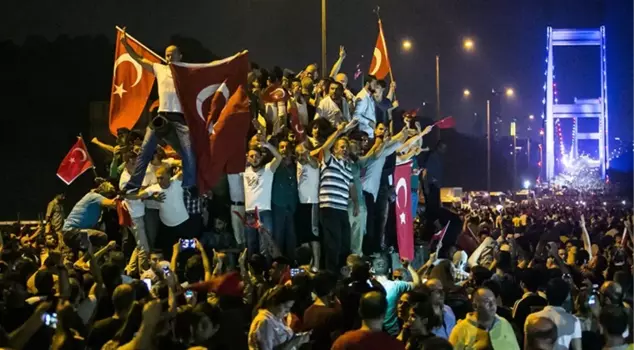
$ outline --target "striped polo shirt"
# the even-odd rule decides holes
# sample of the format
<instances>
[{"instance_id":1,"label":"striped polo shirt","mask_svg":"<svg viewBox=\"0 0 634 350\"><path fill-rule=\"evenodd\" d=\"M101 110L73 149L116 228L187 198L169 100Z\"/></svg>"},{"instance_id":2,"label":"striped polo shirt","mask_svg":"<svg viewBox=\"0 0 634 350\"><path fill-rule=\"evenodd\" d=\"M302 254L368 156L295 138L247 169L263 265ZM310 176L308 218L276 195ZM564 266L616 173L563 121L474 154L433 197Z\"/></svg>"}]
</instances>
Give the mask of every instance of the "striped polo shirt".
<instances>
[{"instance_id":1,"label":"striped polo shirt","mask_svg":"<svg viewBox=\"0 0 634 350\"><path fill-rule=\"evenodd\" d=\"M320 174L319 201L320 208L330 208L347 211L349 198L349 189L353 180L351 168L348 162L344 160L338 160L332 155L326 160L322 161L321 165Z\"/></svg>"}]
</instances>

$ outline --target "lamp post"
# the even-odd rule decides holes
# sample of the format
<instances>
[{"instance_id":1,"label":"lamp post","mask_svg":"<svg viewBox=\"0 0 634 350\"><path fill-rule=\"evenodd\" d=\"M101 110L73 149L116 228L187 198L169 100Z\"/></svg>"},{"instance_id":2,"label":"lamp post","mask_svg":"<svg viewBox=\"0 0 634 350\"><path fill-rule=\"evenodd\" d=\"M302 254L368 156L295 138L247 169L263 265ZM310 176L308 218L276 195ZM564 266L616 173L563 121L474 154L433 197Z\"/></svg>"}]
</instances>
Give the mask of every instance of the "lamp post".
<instances>
[{"instance_id":1,"label":"lamp post","mask_svg":"<svg viewBox=\"0 0 634 350\"><path fill-rule=\"evenodd\" d=\"M321 3L321 46L322 74L325 75L327 74L327 49L326 20L327 4L327 0L322 0Z\"/></svg>"},{"instance_id":2,"label":"lamp post","mask_svg":"<svg viewBox=\"0 0 634 350\"><path fill-rule=\"evenodd\" d=\"M487 136L487 191L491 192L491 141L490 118L490 100L486 100L486 110L487 128L487 132L486 130Z\"/></svg>"}]
</instances>

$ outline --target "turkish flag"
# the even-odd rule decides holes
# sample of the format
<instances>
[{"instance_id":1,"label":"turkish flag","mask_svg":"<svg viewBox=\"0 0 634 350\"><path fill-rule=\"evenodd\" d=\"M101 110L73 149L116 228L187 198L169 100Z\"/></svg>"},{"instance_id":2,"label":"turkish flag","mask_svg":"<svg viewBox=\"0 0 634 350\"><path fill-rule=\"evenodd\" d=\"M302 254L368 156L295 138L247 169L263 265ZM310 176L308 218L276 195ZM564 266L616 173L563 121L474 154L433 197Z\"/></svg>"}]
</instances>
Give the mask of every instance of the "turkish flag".
<instances>
[{"instance_id":1,"label":"turkish flag","mask_svg":"<svg viewBox=\"0 0 634 350\"><path fill-rule=\"evenodd\" d=\"M288 93L285 89L281 87L281 84L278 83L270 85L262 91L261 95L261 99L263 103L269 103L286 102L290 97Z\"/></svg>"},{"instance_id":2,"label":"turkish flag","mask_svg":"<svg viewBox=\"0 0 634 350\"><path fill-rule=\"evenodd\" d=\"M57 176L68 185L74 181L78 177L87 170L94 167L85 144L82 138L79 136L77 141L62 161L57 172Z\"/></svg>"},{"instance_id":3,"label":"turkish flag","mask_svg":"<svg viewBox=\"0 0 634 350\"><path fill-rule=\"evenodd\" d=\"M414 259L414 242L413 227L412 208L411 201L416 199L412 198L411 189L411 170L412 162L408 162L396 166L394 173L394 179L396 186L395 190L396 192L396 226L399 255L411 261Z\"/></svg>"},{"instance_id":4,"label":"turkish flag","mask_svg":"<svg viewBox=\"0 0 634 350\"><path fill-rule=\"evenodd\" d=\"M122 128L132 129L140 117L146 104L155 79L153 73L146 70L127 53L126 49L120 41L122 35L121 31L117 30L117 36L115 54L113 77L110 100L109 123L109 128L112 134L116 135L117 129ZM128 42L135 52L147 60L154 63L160 63L161 60L136 40L128 36Z\"/></svg>"},{"instance_id":5,"label":"turkish flag","mask_svg":"<svg viewBox=\"0 0 634 350\"><path fill-rule=\"evenodd\" d=\"M455 127L455 121L453 117L451 116L444 118L433 124L440 129L444 129L453 128Z\"/></svg>"},{"instance_id":6,"label":"turkish flag","mask_svg":"<svg viewBox=\"0 0 634 350\"><path fill-rule=\"evenodd\" d=\"M369 73L377 77L377 79L383 79L387 76L391 69L387 51L387 47L385 41L383 33L382 24L379 19L379 32L370 67Z\"/></svg>"},{"instance_id":7,"label":"turkish flag","mask_svg":"<svg viewBox=\"0 0 634 350\"><path fill-rule=\"evenodd\" d=\"M175 85L189 130L196 161L198 187L203 194L215 185L223 173L238 173L244 171L246 160L246 137L251 124L248 97L246 93L247 77L249 67L248 52L244 51L233 56L221 60L203 64L175 63L171 65Z\"/></svg>"},{"instance_id":8,"label":"turkish flag","mask_svg":"<svg viewBox=\"0 0 634 350\"><path fill-rule=\"evenodd\" d=\"M291 101L289 110L290 120L291 127L293 131L298 142L303 142L306 136L305 130L301 123L299 119L299 114L296 102Z\"/></svg>"}]
</instances>

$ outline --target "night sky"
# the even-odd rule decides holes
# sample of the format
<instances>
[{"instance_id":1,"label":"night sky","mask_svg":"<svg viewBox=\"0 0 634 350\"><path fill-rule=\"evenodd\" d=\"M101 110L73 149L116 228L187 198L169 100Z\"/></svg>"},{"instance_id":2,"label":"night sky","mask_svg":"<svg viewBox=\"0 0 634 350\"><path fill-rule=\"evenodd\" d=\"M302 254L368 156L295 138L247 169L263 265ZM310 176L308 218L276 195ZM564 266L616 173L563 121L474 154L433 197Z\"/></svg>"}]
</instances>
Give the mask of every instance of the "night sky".
<instances>
[{"instance_id":1,"label":"night sky","mask_svg":"<svg viewBox=\"0 0 634 350\"><path fill-rule=\"evenodd\" d=\"M632 139L632 1L622 0L597 1L591 0L430 0L418 1L396 0L328 0L328 66L336 59L339 44L345 45L348 54L342 70L351 76L358 62L367 69L377 32L376 17L372 11L374 6L379 5L401 106L408 108L419 107L423 101L435 101L434 55L441 55L441 114L458 116L460 132L471 132L473 113L483 114L486 92L492 88L513 87L517 93L517 98L501 107L505 118L541 115L545 64L545 27L597 27L602 24L607 26L610 129L612 136ZM114 40L114 24L127 26L130 33L152 48L161 51L174 33L195 38L217 55L224 56L245 48L250 50L252 59L268 69L275 65L299 71L307 62L320 62L320 0L311 0L149 1L88 1L68 0L62 2L5 0L12 7L0 24L0 38L20 42L30 35L40 35L52 40L59 35L105 35ZM561 104L575 97L594 98L598 92L598 52L563 48L555 51ZM476 41L476 51L468 54L462 50L461 40L468 36ZM414 49L406 54L399 45L405 37L412 41ZM468 87L473 94L469 102L463 100L461 91Z\"/></svg>"},{"instance_id":2,"label":"night sky","mask_svg":"<svg viewBox=\"0 0 634 350\"><path fill-rule=\"evenodd\" d=\"M534 114L533 136L536 140L541 119L546 50L546 25L561 28L586 28L606 26L607 41L610 136L632 141L633 114L632 23L633 6L630 0L328 0L328 67L337 59L339 45L346 46L347 56L341 71L348 73L353 87L359 84L351 79L358 62L367 72L377 35L377 21L372 9L379 5L394 75L398 85L397 94L401 106L407 109L421 107L422 102L435 102L435 55L440 54L441 96L442 114L456 116L459 132L474 134L474 113L484 116L486 99L491 88L513 87L516 93L515 100L502 103L503 119L519 118L519 136L525 135L528 115ZM195 38L216 55L227 56L243 49L250 49L250 59L267 68L278 66L298 71L311 62L320 62L320 0L286 0L88 1L71 0L59 1L4 0L4 17L0 23L0 40L22 44L27 37L38 36L53 40L59 36L105 36L114 43L116 25L127 26L128 32L161 54L173 35ZM573 98L599 98L599 50L559 48L555 51L557 86L560 103L572 102ZM469 54L462 49L462 39L470 36L475 42L475 51ZM404 39L410 39L414 48L409 52L402 52L400 43ZM104 79L93 84L102 84L106 93L112 80ZM466 87L472 92L471 98L465 101L461 93ZM423 109L423 113L433 116L435 111ZM91 60L91 52L85 52L85 59ZM98 62L112 62L101 57ZM110 97L105 93L102 100L107 101Z\"/></svg>"}]
</instances>

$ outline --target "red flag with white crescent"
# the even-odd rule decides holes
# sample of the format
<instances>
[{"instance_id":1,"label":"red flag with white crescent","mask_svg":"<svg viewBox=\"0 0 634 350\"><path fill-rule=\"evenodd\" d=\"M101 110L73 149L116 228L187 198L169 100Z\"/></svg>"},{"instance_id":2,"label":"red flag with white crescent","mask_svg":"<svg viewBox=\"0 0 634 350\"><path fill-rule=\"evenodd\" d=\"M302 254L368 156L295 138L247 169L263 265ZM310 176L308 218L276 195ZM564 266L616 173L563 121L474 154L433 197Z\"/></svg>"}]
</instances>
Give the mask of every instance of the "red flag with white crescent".
<instances>
[{"instance_id":1,"label":"red flag with white crescent","mask_svg":"<svg viewBox=\"0 0 634 350\"><path fill-rule=\"evenodd\" d=\"M411 188L411 170L412 162L408 162L396 166L394 173L394 179L396 195L396 199L395 203L397 240L399 255L411 261L414 259L414 236L413 229L412 206L411 201L416 199L412 197Z\"/></svg>"},{"instance_id":2,"label":"red flag with white crescent","mask_svg":"<svg viewBox=\"0 0 634 350\"><path fill-rule=\"evenodd\" d=\"M214 186L223 173L234 173L243 171L246 160L246 137L251 124L248 99L245 89L249 67L248 52L244 51L228 58L204 64L176 63L170 65L173 75L175 85L189 130L196 161L197 181L200 192L205 193Z\"/></svg>"},{"instance_id":3,"label":"red flag with white crescent","mask_svg":"<svg viewBox=\"0 0 634 350\"><path fill-rule=\"evenodd\" d=\"M80 136L77 141L62 161L57 171L57 176L68 185L74 181L78 177L90 168L93 168L93 164L85 144L82 138Z\"/></svg>"},{"instance_id":4,"label":"red flag with white crescent","mask_svg":"<svg viewBox=\"0 0 634 350\"><path fill-rule=\"evenodd\" d=\"M377 79L384 79L390 72L391 68L387 51L386 43L384 37L381 20L379 20L379 32L370 67L369 74L377 77Z\"/></svg>"},{"instance_id":5,"label":"red flag with white crescent","mask_svg":"<svg viewBox=\"0 0 634 350\"><path fill-rule=\"evenodd\" d=\"M278 83L275 84L271 84L262 91L261 95L261 99L263 103L271 103L284 102L288 101L289 97L290 97L287 91Z\"/></svg>"},{"instance_id":6,"label":"red flag with white crescent","mask_svg":"<svg viewBox=\"0 0 634 350\"><path fill-rule=\"evenodd\" d=\"M440 120L433 124L440 129L445 129L454 128L456 123L455 124L455 119L451 116L450 116Z\"/></svg>"},{"instance_id":7,"label":"red flag with white crescent","mask_svg":"<svg viewBox=\"0 0 634 350\"><path fill-rule=\"evenodd\" d=\"M145 107L155 79L153 73L146 70L137 62L132 58L120 41L122 35L121 31L117 30L117 34L112 85L110 100L109 123L109 128L112 134L116 135L117 129L122 128L132 129L140 117ZM138 54L148 61L155 63L161 63L160 59L136 40L128 36L127 42L134 50Z\"/></svg>"},{"instance_id":8,"label":"red flag with white crescent","mask_svg":"<svg viewBox=\"0 0 634 350\"><path fill-rule=\"evenodd\" d=\"M299 113L296 102L292 101L291 100L290 105L288 112L290 116L290 124L293 131L295 135L296 140L299 142L303 142L306 136L306 132L299 119Z\"/></svg>"}]
</instances>

